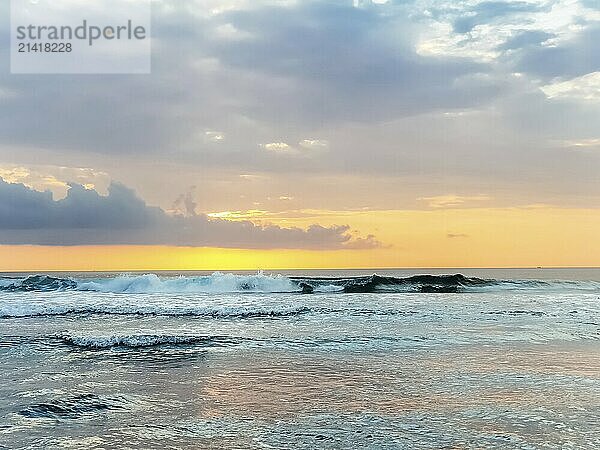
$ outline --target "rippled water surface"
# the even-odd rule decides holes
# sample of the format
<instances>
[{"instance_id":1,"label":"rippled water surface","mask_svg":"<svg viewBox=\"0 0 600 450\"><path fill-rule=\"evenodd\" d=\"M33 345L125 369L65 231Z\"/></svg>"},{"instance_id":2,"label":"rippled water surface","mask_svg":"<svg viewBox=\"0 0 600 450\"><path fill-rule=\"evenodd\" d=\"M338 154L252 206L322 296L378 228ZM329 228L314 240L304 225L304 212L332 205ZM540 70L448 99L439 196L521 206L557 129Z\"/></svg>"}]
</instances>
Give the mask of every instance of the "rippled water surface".
<instances>
[{"instance_id":1,"label":"rippled water surface","mask_svg":"<svg viewBox=\"0 0 600 450\"><path fill-rule=\"evenodd\" d=\"M237 448L367 448L371 449L426 448L600 448L600 271L592 269L548 272L472 272L460 277L414 277L415 273L389 272L378 278L337 273L285 276L255 275L146 275L66 274L58 276L5 275L0 282L0 448L190 448L224 449Z\"/></svg>"}]
</instances>

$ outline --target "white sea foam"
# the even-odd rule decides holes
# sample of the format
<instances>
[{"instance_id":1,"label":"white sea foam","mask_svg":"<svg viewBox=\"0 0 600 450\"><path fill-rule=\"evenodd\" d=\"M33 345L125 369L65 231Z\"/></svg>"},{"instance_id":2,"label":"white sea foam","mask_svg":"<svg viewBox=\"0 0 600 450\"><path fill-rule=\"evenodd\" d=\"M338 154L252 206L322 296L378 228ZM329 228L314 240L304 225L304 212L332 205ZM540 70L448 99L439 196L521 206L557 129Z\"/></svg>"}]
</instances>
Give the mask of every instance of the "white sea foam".
<instances>
[{"instance_id":1,"label":"white sea foam","mask_svg":"<svg viewBox=\"0 0 600 450\"><path fill-rule=\"evenodd\" d=\"M101 292L128 293L222 293L245 292L270 293L281 292L295 292L299 291L298 285L292 282L289 278L279 275L270 276L259 273L255 275L245 275L225 274L217 272L209 276L191 277L161 278L154 274L149 274L136 276L130 275L123 275L112 278L101 279L90 281L79 281L76 287L80 290L87 290Z\"/></svg>"}]
</instances>

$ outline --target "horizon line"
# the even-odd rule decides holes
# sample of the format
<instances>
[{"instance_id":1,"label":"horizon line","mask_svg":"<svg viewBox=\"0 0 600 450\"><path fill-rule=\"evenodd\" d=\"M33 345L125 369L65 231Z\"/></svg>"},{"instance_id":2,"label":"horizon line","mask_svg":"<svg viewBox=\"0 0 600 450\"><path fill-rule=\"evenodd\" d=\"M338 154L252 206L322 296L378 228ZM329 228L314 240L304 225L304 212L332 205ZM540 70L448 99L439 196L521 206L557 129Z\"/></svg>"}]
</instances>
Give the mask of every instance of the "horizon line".
<instances>
[{"instance_id":1,"label":"horizon line","mask_svg":"<svg viewBox=\"0 0 600 450\"><path fill-rule=\"evenodd\" d=\"M383 270L387 271L392 270L536 270L593 269L600 269L600 266L519 266L463 267L452 266L444 267L430 267L420 266L418 267L389 267L337 268L333 267L325 268L274 268L234 269L113 269L109 270L71 269L62 270L50 269L18 270L0 270L0 274L29 273L68 273L72 272L83 273L137 273L160 272L258 272L293 271L317 271L321 270L338 271L342 271L346 270L351 271Z\"/></svg>"}]
</instances>

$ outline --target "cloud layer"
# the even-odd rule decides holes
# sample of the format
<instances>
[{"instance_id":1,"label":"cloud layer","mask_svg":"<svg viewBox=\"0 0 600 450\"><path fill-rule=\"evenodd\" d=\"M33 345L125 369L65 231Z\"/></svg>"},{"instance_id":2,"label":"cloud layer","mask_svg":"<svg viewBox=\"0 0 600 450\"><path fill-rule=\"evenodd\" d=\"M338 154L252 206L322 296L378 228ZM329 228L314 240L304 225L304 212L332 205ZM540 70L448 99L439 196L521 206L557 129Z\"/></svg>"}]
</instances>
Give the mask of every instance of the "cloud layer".
<instances>
[{"instance_id":1,"label":"cloud layer","mask_svg":"<svg viewBox=\"0 0 600 450\"><path fill-rule=\"evenodd\" d=\"M148 202L169 210L173 200L190 185L199 185L195 199L204 211L379 208L392 209L428 207L423 198L443 198L459 192L464 199L489 194L485 207L538 203L587 207L600 205L600 188L597 182L600 153L595 146L572 145L600 140L600 103L597 96L600 67L600 8L593 0L513 0L509 1L435 0L352 1L348 0L156 0L154 9L152 74L148 76L12 76L9 69L8 19L0 24L0 108L9 112L0 119L0 163L28 167L33 164L92 168L135 188ZM2 17L9 18L8 1L0 5Z\"/></svg>"},{"instance_id":2,"label":"cloud layer","mask_svg":"<svg viewBox=\"0 0 600 450\"><path fill-rule=\"evenodd\" d=\"M350 235L348 225L325 227L315 224L305 230L298 228L284 228L274 225L259 226L249 221L232 221L210 218L204 215L167 215L162 209L149 206L124 185L112 183L109 187L107 196L101 196L94 190L72 183L64 199L54 200L50 191L38 192L18 183L13 184L0 180L0 244L65 245L102 245L106 244L141 245L163 245L236 248L338 249L359 249L374 248L382 245L372 236L357 238Z\"/></svg>"}]
</instances>

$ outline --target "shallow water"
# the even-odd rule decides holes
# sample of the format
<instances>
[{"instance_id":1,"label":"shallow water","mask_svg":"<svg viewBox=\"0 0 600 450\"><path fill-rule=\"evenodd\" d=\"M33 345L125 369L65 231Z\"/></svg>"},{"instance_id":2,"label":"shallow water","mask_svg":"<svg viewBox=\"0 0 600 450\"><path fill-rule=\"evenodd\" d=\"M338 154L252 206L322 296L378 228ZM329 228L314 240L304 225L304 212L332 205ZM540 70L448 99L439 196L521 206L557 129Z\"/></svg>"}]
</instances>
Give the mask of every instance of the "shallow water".
<instances>
[{"instance_id":1,"label":"shallow water","mask_svg":"<svg viewBox=\"0 0 600 450\"><path fill-rule=\"evenodd\" d=\"M591 269L548 276L513 272L475 271L467 275L488 281L482 285L460 281L454 292L423 292L423 284L402 281L371 288L371 292L343 293L344 281L320 280L313 294L299 294L298 279L257 275L122 276L91 274L60 275L71 284L21 277L0 279L0 412L0 448L376 448L600 448L600 271ZM403 278L413 273L391 272L384 275ZM447 279L432 284L447 290ZM331 277L342 273L310 273Z\"/></svg>"}]
</instances>

